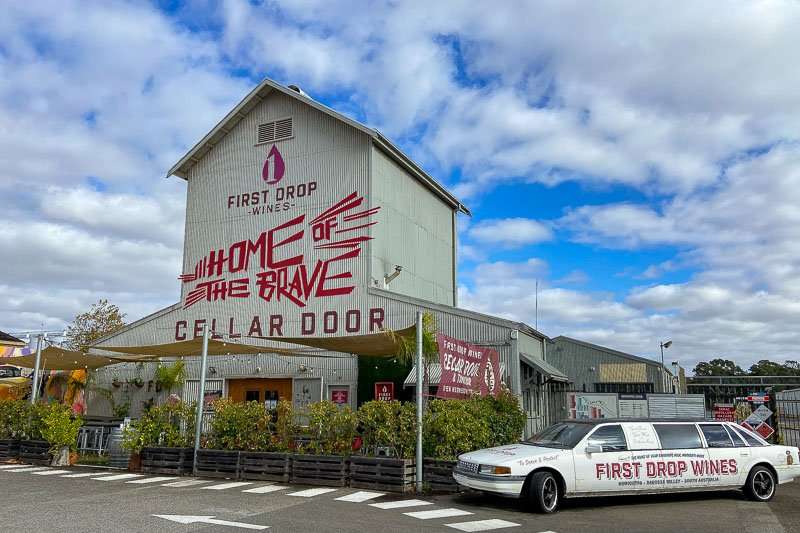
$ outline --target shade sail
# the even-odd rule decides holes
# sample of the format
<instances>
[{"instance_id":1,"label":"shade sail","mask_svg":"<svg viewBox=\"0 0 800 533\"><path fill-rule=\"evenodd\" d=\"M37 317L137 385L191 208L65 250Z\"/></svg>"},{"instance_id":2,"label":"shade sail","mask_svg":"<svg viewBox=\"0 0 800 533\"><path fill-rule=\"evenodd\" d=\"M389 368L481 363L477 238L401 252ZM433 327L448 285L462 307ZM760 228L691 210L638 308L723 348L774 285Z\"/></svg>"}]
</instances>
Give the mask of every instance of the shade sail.
<instances>
[{"instance_id":1,"label":"shade sail","mask_svg":"<svg viewBox=\"0 0 800 533\"><path fill-rule=\"evenodd\" d=\"M392 356L397 354L401 346L402 338L414 338L416 329L413 325L403 329L392 331L383 331L378 333L338 337L257 337L266 340L302 345L326 350L363 356Z\"/></svg>"},{"instance_id":2,"label":"shade sail","mask_svg":"<svg viewBox=\"0 0 800 533\"><path fill-rule=\"evenodd\" d=\"M203 337L199 337L194 339L163 344L136 346L97 346L93 349L125 354L128 360L142 361L160 357L182 357L201 356ZM209 339L207 352L209 356L243 354L274 353L284 355L307 356L316 354L290 349L265 346L259 346Z\"/></svg>"},{"instance_id":3,"label":"shade sail","mask_svg":"<svg viewBox=\"0 0 800 533\"><path fill-rule=\"evenodd\" d=\"M67 370L94 369L109 365L127 361L127 359L81 353L81 352L68 350L53 346L42 349L41 356L40 368L47 370ZM4 358L2 363L27 368L35 368L36 354L30 354L22 356Z\"/></svg>"}]
</instances>

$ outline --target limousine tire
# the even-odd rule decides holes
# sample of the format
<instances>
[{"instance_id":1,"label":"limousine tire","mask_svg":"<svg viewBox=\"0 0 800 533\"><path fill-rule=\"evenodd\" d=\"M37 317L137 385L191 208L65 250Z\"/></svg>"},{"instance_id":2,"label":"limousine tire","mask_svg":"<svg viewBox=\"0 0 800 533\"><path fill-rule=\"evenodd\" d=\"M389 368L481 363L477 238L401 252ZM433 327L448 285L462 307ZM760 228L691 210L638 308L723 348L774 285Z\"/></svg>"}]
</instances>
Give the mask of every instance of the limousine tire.
<instances>
[{"instance_id":1,"label":"limousine tire","mask_svg":"<svg viewBox=\"0 0 800 533\"><path fill-rule=\"evenodd\" d=\"M533 505L535 511L548 514L556 512L560 506L561 492L559 480L549 471L534 472L529 480L528 487L528 499Z\"/></svg>"},{"instance_id":2,"label":"limousine tire","mask_svg":"<svg viewBox=\"0 0 800 533\"><path fill-rule=\"evenodd\" d=\"M770 501L775 494L777 485L774 473L768 468L764 466L756 466L751 470L744 488L744 491L748 498L754 501L765 502Z\"/></svg>"}]
</instances>

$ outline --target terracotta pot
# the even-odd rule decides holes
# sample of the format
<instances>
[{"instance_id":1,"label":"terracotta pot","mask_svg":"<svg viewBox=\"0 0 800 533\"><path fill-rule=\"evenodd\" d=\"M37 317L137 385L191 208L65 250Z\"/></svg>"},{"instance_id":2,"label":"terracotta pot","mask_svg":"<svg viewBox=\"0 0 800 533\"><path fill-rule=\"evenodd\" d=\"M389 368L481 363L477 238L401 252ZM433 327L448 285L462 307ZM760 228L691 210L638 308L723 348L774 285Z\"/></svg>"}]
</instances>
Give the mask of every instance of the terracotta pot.
<instances>
[{"instance_id":1,"label":"terracotta pot","mask_svg":"<svg viewBox=\"0 0 800 533\"><path fill-rule=\"evenodd\" d=\"M79 456L80 455L76 452L70 452L69 457L69 465L73 465L77 464Z\"/></svg>"},{"instance_id":2,"label":"terracotta pot","mask_svg":"<svg viewBox=\"0 0 800 533\"><path fill-rule=\"evenodd\" d=\"M128 470L132 472L141 472L141 455L138 453L132 453L129 459L128 466Z\"/></svg>"}]
</instances>

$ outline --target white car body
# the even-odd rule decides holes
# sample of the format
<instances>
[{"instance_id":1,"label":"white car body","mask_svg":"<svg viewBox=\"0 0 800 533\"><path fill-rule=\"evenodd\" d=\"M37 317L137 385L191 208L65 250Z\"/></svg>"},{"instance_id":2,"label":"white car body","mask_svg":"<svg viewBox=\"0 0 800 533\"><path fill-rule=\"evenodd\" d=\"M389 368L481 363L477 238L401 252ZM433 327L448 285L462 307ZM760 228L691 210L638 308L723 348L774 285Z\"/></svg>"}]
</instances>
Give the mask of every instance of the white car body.
<instances>
[{"instance_id":1,"label":"white car body","mask_svg":"<svg viewBox=\"0 0 800 533\"><path fill-rule=\"evenodd\" d=\"M800 476L800 450L795 447L771 445L756 435L732 423L709 421L676 421L574 420L565 423L586 424L592 426L576 445L569 449L539 446L522 443L475 451L461 455L453 475L458 484L474 489L514 497L522 497L526 481L532 473L542 470L555 472L561 483L561 494L566 497L713 490L727 490L744 487L751 469L762 464L775 473L779 485ZM669 440L665 433L675 430L662 427L668 425L693 426L699 435L700 447L664 449L661 442ZM598 450L597 441L603 433L618 432L617 428L600 429L607 426L620 426L625 436L624 450ZM724 427L733 445L729 447L715 447L724 444L724 440L708 443L714 436L707 438L705 433L720 435L720 425ZM491 473L500 466L501 474Z\"/></svg>"}]
</instances>

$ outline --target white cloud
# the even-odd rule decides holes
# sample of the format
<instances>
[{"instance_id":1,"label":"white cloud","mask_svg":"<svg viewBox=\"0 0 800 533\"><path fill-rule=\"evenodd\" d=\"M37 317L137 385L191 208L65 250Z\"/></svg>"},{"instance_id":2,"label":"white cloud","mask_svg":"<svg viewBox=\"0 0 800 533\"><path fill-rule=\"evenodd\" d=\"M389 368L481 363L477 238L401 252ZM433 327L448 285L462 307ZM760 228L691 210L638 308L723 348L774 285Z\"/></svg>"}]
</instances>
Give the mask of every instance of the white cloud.
<instances>
[{"instance_id":1,"label":"white cloud","mask_svg":"<svg viewBox=\"0 0 800 533\"><path fill-rule=\"evenodd\" d=\"M505 219L498 219L484 220L474 224L469 228L468 233L472 239L481 243L511 248L524 246L552 239L552 232L547 226L535 220L522 218L507 218Z\"/></svg>"}]
</instances>

